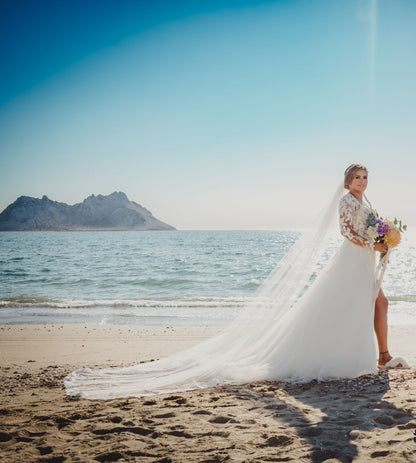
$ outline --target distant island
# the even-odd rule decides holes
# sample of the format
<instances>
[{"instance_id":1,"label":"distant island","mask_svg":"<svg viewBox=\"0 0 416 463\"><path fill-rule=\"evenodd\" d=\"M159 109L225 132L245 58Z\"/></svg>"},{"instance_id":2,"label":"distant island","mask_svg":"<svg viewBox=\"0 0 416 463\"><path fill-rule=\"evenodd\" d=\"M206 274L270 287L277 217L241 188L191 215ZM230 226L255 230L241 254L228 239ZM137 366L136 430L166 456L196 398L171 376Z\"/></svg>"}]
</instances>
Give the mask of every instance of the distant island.
<instances>
[{"instance_id":1,"label":"distant island","mask_svg":"<svg viewBox=\"0 0 416 463\"><path fill-rule=\"evenodd\" d=\"M21 196L13 203L8 206L0 215L0 231L64 231L109 230L175 230L175 228L155 218L152 213L140 205L128 199L124 192L115 192L106 196L94 194L86 198L83 202L72 205L51 200L45 195L42 199L25 196Z\"/></svg>"}]
</instances>

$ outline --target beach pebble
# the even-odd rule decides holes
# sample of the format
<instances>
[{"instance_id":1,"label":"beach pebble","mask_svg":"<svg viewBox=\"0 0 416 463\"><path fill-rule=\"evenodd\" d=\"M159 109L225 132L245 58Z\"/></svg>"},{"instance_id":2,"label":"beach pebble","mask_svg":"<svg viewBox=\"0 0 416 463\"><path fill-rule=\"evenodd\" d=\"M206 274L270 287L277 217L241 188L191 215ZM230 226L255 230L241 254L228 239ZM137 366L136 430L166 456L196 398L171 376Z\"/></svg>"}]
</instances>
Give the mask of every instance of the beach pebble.
<instances>
[{"instance_id":1,"label":"beach pebble","mask_svg":"<svg viewBox=\"0 0 416 463\"><path fill-rule=\"evenodd\" d=\"M359 438L362 437L361 432L358 430L351 430L349 433L349 437L354 440Z\"/></svg>"}]
</instances>

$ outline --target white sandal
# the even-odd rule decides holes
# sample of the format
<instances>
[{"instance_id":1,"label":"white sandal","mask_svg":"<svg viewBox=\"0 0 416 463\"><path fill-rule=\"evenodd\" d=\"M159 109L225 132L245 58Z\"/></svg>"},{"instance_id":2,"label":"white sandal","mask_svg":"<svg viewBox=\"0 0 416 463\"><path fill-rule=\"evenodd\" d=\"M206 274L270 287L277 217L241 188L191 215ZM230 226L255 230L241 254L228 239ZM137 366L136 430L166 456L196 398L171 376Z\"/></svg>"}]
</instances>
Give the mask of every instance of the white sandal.
<instances>
[{"instance_id":1,"label":"white sandal","mask_svg":"<svg viewBox=\"0 0 416 463\"><path fill-rule=\"evenodd\" d=\"M402 357L395 357L390 360L384 365L378 365L379 370L398 369L408 369L411 367L410 366L406 360Z\"/></svg>"}]
</instances>

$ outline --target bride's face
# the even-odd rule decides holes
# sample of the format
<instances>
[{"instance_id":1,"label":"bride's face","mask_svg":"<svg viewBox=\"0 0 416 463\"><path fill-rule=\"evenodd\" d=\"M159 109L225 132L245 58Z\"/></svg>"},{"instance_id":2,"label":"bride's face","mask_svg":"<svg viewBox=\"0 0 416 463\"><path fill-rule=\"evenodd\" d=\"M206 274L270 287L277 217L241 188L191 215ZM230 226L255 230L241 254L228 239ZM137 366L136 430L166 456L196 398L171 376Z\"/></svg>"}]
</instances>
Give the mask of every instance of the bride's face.
<instances>
[{"instance_id":1,"label":"bride's face","mask_svg":"<svg viewBox=\"0 0 416 463\"><path fill-rule=\"evenodd\" d=\"M366 190L368 181L368 175L366 171L364 170L358 170L354 175L350 185L350 191L353 192L362 193Z\"/></svg>"}]
</instances>

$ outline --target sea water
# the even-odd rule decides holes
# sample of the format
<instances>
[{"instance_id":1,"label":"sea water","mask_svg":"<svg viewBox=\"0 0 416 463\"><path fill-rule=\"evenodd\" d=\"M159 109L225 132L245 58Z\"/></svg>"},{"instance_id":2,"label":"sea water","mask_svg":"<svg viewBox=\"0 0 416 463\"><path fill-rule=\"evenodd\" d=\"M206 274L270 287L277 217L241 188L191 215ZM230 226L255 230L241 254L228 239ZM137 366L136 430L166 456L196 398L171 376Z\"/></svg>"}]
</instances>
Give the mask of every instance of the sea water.
<instances>
[{"instance_id":1,"label":"sea water","mask_svg":"<svg viewBox=\"0 0 416 463\"><path fill-rule=\"evenodd\" d=\"M254 296L262 282L299 237L301 232L289 231L150 231L142 232L0 232L0 324L84 323L121 325L224 325L230 322ZM383 288L390 301L390 324L416 324L416 257L415 240L408 238L392 254L383 283Z\"/></svg>"}]
</instances>

